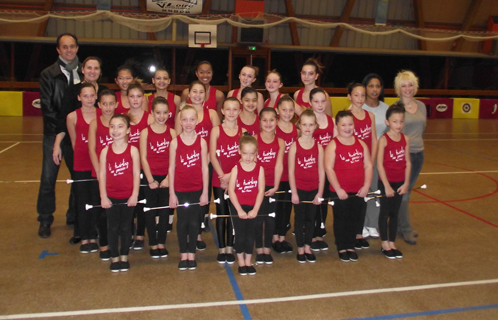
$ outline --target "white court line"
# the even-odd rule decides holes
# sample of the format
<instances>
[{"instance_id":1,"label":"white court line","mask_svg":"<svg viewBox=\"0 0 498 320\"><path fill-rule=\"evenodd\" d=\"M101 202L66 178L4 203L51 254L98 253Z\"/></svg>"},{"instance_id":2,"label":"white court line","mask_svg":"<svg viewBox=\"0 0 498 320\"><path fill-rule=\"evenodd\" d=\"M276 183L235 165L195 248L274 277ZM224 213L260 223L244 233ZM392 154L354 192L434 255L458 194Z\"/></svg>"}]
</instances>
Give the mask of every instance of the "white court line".
<instances>
[{"instance_id":1,"label":"white court line","mask_svg":"<svg viewBox=\"0 0 498 320\"><path fill-rule=\"evenodd\" d=\"M425 132L424 135L498 135L498 133L485 132L469 133L440 133L430 132L432 133Z\"/></svg>"},{"instance_id":2,"label":"white court line","mask_svg":"<svg viewBox=\"0 0 498 320\"><path fill-rule=\"evenodd\" d=\"M20 142L18 142L0 151L0 154L18 145Z\"/></svg>"},{"instance_id":3,"label":"white court line","mask_svg":"<svg viewBox=\"0 0 498 320\"><path fill-rule=\"evenodd\" d=\"M0 133L0 136L4 135L9 136L9 135L22 136L43 136L43 134L34 134L18 133Z\"/></svg>"},{"instance_id":4,"label":"white court line","mask_svg":"<svg viewBox=\"0 0 498 320\"><path fill-rule=\"evenodd\" d=\"M316 299L321 299L364 295L371 294L394 293L445 288L494 284L498 284L498 279L490 279L484 280L446 283L401 287L378 289L352 291L329 293L273 298L240 300L220 301L197 303L193 303L136 307L112 308L104 309L82 310L56 312L17 314L0 316L0 319L23 319L60 317L71 316L119 313L169 310L176 309L215 307L225 306L248 305L271 303L275 303Z\"/></svg>"},{"instance_id":5,"label":"white court line","mask_svg":"<svg viewBox=\"0 0 498 320\"><path fill-rule=\"evenodd\" d=\"M44 141L4 141L0 140L0 143L41 143Z\"/></svg>"}]
</instances>

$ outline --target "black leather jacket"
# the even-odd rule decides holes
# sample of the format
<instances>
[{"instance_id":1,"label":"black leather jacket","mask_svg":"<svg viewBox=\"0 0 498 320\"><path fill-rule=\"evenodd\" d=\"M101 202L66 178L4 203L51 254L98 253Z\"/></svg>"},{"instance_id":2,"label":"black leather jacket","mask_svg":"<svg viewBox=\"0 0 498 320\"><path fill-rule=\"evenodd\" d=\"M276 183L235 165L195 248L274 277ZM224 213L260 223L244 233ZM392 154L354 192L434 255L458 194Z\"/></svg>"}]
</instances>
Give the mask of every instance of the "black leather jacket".
<instances>
[{"instance_id":1,"label":"black leather jacket","mask_svg":"<svg viewBox=\"0 0 498 320\"><path fill-rule=\"evenodd\" d=\"M62 99L65 91L68 86L68 81L57 62L42 71L40 77L40 95L41 109L43 117L44 129L44 135L57 135L57 114L60 112L61 108ZM80 79L83 79L82 75L80 75ZM81 65L79 69L81 71Z\"/></svg>"}]
</instances>

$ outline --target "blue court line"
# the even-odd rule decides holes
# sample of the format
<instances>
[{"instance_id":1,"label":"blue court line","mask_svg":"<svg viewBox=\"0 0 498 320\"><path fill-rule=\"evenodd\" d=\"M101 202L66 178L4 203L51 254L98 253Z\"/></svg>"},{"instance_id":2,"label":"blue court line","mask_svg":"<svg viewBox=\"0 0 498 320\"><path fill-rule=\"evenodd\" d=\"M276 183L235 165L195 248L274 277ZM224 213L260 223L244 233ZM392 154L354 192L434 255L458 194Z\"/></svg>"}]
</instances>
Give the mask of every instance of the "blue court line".
<instances>
[{"instance_id":1,"label":"blue court line","mask_svg":"<svg viewBox=\"0 0 498 320\"><path fill-rule=\"evenodd\" d=\"M434 315L439 315L444 314L464 312L480 310L494 309L498 309L498 304L490 304L492 305L487 305L467 307L447 309L436 310L419 312L415 312L400 314L396 314L379 316L371 317L351 318L346 320L373 320L394 319L407 318L412 317Z\"/></svg>"},{"instance_id":2,"label":"blue court line","mask_svg":"<svg viewBox=\"0 0 498 320\"><path fill-rule=\"evenodd\" d=\"M43 250L38 259L43 259L47 256L54 256L59 254L57 253L49 253L49 251L47 250Z\"/></svg>"},{"instance_id":3,"label":"blue court line","mask_svg":"<svg viewBox=\"0 0 498 320\"><path fill-rule=\"evenodd\" d=\"M243 301L244 299L241 292L232 270L229 264L225 262L224 265L225 270L227 274L234 293L238 301ZM239 304L239 307L242 314L245 320L252 320L252 318L246 304ZM208 222L211 230L211 234L215 243L216 247L219 248L219 244L218 242L217 235L214 230L215 230L210 218Z\"/></svg>"}]
</instances>

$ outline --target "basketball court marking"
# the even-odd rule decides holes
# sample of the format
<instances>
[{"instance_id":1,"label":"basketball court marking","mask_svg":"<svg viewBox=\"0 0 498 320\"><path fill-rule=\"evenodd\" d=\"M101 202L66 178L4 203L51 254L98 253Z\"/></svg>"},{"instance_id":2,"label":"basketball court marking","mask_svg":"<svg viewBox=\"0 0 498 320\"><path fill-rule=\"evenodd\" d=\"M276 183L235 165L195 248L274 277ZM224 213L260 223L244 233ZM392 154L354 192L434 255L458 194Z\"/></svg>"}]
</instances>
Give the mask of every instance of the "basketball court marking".
<instances>
[{"instance_id":1,"label":"basketball court marking","mask_svg":"<svg viewBox=\"0 0 498 320\"><path fill-rule=\"evenodd\" d=\"M56 312L17 314L0 316L0 320L7 319L28 319L77 316L104 314L111 314L135 312L157 311L179 309L216 307L246 305L255 305L260 304L310 300L317 299L323 299L374 294L393 293L409 292L427 290L484 285L498 284L498 279L457 282L433 284L388 288L351 291L295 296L259 299L219 301L196 303L177 304L136 307L112 308L104 309L80 310Z\"/></svg>"},{"instance_id":2,"label":"basketball court marking","mask_svg":"<svg viewBox=\"0 0 498 320\"><path fill-rule=\"evenodd\" d=\"M20 145L20 142L16 142L16 143L0 151L0 154L18 145L19 143Z\"/></svg>"}]
</instances>

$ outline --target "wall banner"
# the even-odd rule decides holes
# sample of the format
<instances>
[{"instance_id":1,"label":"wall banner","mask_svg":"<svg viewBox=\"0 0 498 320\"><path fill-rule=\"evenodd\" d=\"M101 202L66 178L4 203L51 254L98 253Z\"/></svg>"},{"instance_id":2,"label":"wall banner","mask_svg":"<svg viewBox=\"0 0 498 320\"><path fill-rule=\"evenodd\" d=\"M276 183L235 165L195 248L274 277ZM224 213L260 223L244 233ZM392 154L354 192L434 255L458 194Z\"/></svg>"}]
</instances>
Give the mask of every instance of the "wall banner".
<instances>
[{"instance_id":1,"label":"wall banner","mask_svg":"<svg viewBox=\"0 0 498 320\"><path fill-rule=\"evenodd\" d=\"M156 0L147 0L147 11L159 12L173 14L202 14L203 0L172 0L168 1Z\"/></svg>"}]
</instances>

